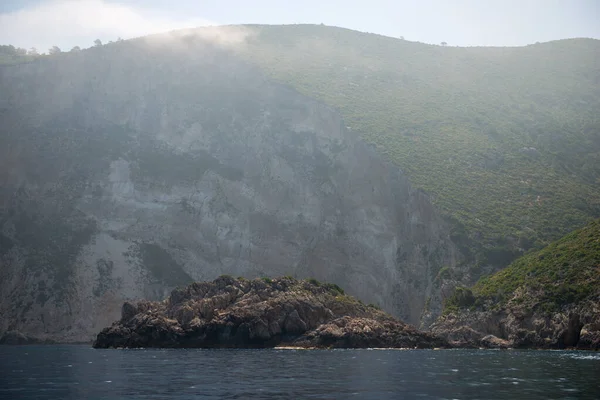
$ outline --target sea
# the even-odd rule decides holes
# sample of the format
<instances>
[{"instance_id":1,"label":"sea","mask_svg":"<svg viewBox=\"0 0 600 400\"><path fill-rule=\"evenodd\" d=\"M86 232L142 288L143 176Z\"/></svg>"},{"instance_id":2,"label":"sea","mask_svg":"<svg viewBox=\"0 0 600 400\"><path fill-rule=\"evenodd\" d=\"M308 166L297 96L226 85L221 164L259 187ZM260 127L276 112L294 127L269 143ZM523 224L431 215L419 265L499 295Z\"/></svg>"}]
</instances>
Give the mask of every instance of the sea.
<instances>
[{"instance_id":1,"label":"sea","mask_svg":"<svg viewBox=\"0 0 600 400\"><path fill-rule=\"evenodd\" d=\"M339 350L264 349L258 350L148 349L104 350L94 349L87 345L44 345L40 346L0 346L0 399L403 399L600 399L600 353L576 351L461 350L383 350L379 349Z\"/></svg>"}]
</instances>

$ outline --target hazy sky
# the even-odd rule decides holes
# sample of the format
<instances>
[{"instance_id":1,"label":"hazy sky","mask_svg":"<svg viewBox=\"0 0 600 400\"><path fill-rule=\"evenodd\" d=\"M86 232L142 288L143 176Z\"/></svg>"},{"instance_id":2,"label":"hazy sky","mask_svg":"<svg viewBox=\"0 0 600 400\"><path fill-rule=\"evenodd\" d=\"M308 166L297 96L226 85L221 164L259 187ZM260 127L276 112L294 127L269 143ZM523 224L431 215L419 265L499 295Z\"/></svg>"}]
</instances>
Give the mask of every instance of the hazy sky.
<instances>
[{"instance_id":1,"label":"hazy sky","mask_svg":"<svg viewBox=\"0 0 600 400\"><path fill-rule=\"evenodd\" d=\"M600 38L600 0L339 0L54 0L0 0L0 44L8 44L28 48L35 46L41 52L55 44L67 51L73 46L90 47L94 39L113 40L118 37L127 38L174 29L204 25L251 23L279 24L302 23L321 23L398 37L403 36L408 40L466 46L475 45L521 45L564 38L579 37Z\"/></svg>"}]
</instances>

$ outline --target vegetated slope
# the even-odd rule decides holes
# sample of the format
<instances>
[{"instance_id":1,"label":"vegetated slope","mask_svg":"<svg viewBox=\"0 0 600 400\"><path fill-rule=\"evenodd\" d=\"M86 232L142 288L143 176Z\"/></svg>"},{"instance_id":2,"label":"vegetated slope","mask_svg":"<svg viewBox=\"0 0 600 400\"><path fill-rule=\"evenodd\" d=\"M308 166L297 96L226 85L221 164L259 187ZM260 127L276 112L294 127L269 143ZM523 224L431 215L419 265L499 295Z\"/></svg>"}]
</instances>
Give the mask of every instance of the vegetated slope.
<instances>
[{"instance_id":1,"label":"vegetated slope","mask_svg":"<svg viewBox=\"0 0 600 400\"><path fill-rule=\"evenodd\" d=\"M346 294L336 284L323 284L313 278L305 281L288 277L273 279L268 278L249 280L222 276L211 282L196 282L186 287L173 290L168 298L161 302L142 301L135 305L128 303L123 304L121 318L98 334L94 347L99 348L132 347L199 347L203 348L242 347L272 347L278 345L288 345L304 347L332 347L355 348L377 347L428 348L443 346L446 342L428 333L420 332L372 306L368 306Z\"/></svg>"},{"instance_id":2,"label":"vegetated slope","mask_svg":"<svg viewBox=\"0 0 600 400\"><path fill-rule=\"evenodd\" d=\"M509 305L519 305L535 311L546 312L558 311L565 306L597 298L600 294L600 220L596 220L585 227L569 234L539 251L528 254L515 261L507 268L478 282L473 289L474 295L482 301L490 300L494 308L500 308Z\"/></svg>"},{"instance_id":3,"label":"vegetated slope","mask_svg":"<svg viewBox=\"0 0 600 400\"><path fill-rule=\"evenodd\" d=\"M292 26L249 26L248 46L242 48L246 55L280 81L291 84L302 92L318 98L339 109L349 127L377 146L406 172L414 184L428 192L445 215L455 221L457 239L469 238L488 247L481 260L502 267L516 256L514 249L540 247L600 215L600 40L572 39L512 48L462 48L431 45L325 26L296 25ZM467 239L465 247L473 246Z\"/></svg>"},{"instance_id":4,"label":"vegetated slope","mask_svg":"<svg viewBox=\"0 0 600 400\"><path fill-rule=\"evenodd\" d=\"M478 282L472 289L460 288L447 300L444 314L433 331L444 333L454 340L465 341L480 340L483 334L492 334L508 341L509 345L542 347L573 346L600 348L600 220L596 220L585 227L569 234L539 251L528 254L515 261L507 268Z\"/></svg>"}]
</instances>

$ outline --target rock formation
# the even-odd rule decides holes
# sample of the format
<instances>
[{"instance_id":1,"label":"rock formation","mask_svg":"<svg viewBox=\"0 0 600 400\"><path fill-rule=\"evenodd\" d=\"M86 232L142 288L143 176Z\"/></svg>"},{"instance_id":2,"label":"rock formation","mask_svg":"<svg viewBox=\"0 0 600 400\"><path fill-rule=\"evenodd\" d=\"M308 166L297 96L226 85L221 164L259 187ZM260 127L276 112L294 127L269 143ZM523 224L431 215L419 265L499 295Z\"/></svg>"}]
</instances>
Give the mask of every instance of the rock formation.
<instances>
[{"instance_id":1,"label":"rock formation","mask_svg":"<svg viewBox=\"0 0 600 400\"><path fill-rule=\"evenodd\" d=\"M432 326L432 333L445 338L455 347L515 348L560 349L571 348L600 350L600 314L597 300L596 304L588 303L579 307L569 307L563 311L550 313L536 312L528 312L521 309L509 308L496 311L466 310L443 316Z\"/></svg>"},{"instance_id":2,"label":"rock formation","mask_svg":"<svg viewBox=\"0 0 600 400\"><path fill-rule=\"evenodd\" d=\"M372 306L366 306L343 292L337 285L323 284L315 280L306 281L289 278L248 280L222 276L211 282L194 283L184 288L175 289L166 300L159 302L142 301L136 304L123 303L121 319L98 334L93 346L97 348L134 347L167 347L234 348L282 346L363 348L367 347L426 348L445 346L446 342L427 333L417 331L414 327L405 324Z\"/></svg>"}]
</instances>

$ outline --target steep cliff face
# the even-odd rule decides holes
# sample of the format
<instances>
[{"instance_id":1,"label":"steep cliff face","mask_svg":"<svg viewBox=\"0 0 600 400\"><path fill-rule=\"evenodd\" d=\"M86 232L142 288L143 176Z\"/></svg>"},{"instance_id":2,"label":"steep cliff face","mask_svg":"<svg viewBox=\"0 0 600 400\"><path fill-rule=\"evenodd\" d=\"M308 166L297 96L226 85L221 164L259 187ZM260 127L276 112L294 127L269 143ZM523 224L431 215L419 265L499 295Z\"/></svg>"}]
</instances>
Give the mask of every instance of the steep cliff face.
<instances>
[{"instance_id":1,"label":"steep cliff face","mask_svg":"<svg viewBox=\"0 0 600 400\"><path fill-rule=\"evenodd\" d=\"M208 280L224 273L249 277L283 275L316 278L340 284L364 301L376 303L408 322L417 323L429 296L437 296L433 281L441 267L455 265L460 257L426 195L413 189L402 173L348 131L335 111L288 88L269 81L257 70L234 57L225 49L191 36L174 42L142 39L0 69L0 331L19 330L30 335L65 340L90 340L96 331L118 318L122 301L136 299L162 300L171 289L194 280Z\"/></svg>"}]
</instances>

